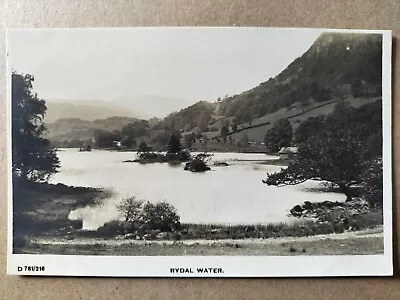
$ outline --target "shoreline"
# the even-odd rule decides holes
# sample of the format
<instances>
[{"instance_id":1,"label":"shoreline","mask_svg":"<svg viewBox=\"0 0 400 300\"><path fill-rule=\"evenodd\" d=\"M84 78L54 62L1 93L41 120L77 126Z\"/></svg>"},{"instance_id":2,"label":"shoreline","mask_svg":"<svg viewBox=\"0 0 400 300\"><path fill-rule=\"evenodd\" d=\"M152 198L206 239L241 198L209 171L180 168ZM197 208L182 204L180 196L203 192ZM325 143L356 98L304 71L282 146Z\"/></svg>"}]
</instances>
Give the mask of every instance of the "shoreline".
<instances>
[{"instance_id":1,"label":"shoreline","mask_svg":"<svg viewBox=\"0 0 400 300\"><path fill-rule=\"evenodd\" d=\"M113 221L94 231L82 230L82 220L73 221L68 218L70 211L77 208L95 205L100 205L102 201L110 196L110 191L101 189L69 186L62 184L30 184L21 189L20 186L14 194L14 204L22 199L29 199L31 205L14 207L14 253L34 253L38 249L45 247L52 248L43 252L63 254L63 249L69 245L73 245L85 248L74 250L76 254L83 254L87 251L94 251L101 246L112 254L120 251L112 245L116 241L140 247L148 247L149 243L160 251L166 247L174 248L193 248L193 245L199 245L203 248L210 244L214 247L243 248L258 248L268 241L276 240L278 244L287 243L311 243L310 236L321 245L317 247L321 249L335 237L347 237L352 246L345 247L347 251L364 248L357 244L370 242L354 238L363 232L377 229L381 224L380 213L371 211L349 219L351 223L342 223L343 215L339 215L340 219L330 219L323 222L304 218L290 224L286 223L259 225L238 225L182 224L179 230L168 232L157 230L136 229L140 232L120 232L126 228L124 222ZM103 240L94 245L82 244L75 244L80 240ZM367 235L361 239L379 241L384 238L379 235ZM46 239L52 239L52 245L48 245L34 242ZM258 249L259 253L265 253L265 249ZM378 251L377 246L372 246L373 251ZM203 253L208 253L207 249L202 249ZM320 239L324 236L331 237L326 239ZM329 211L324 211L325 215L329 215ZM256 242L263 239L263 243ZM65 245L61 241L68 241Z\"/></svg>"}]
</instances>

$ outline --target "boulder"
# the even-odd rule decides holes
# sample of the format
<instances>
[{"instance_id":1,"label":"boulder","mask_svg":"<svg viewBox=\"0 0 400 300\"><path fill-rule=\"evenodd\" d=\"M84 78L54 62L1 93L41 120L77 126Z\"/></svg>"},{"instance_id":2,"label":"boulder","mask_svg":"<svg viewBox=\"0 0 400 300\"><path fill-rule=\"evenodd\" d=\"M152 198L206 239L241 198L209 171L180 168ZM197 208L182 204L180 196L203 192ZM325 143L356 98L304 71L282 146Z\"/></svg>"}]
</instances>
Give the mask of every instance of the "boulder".
<instances>
[{"instance_id":1,"label":"boulder","mask_svg":"<svg viewBox=\"0 0 400 300\"><path fill-rule=\"evenodd\" d=\"M308 210L311 210L313 208L313 204L309 201L305 201L303 207Z\"/></svg>"},{"instance_id":2,"label":"boulder","mask_svg":"<svg viewBox=\"0 0 400 300\"><path fill-rule=\"evenodd\" d=\"M132 233L128 233L124 235L123 238L126 239L135 239L136 235Z\"/></svg>"},{"instance_id":3,"label":"boulder","mask_svg":"<svg viewBox=\"0 0 400 300\"><path fill-rule=\"evenodd\" d=\"M148 234L143 235L143 239L146 240L151 240L152 239L152 235L147 233Z\"/></svg>"},{"instance_id":4,"label":"boulder","mask_svg":"<svg viewBox=\"0 0 400 300\"><path fill-rule=\"evenodd\" d=\"M158 239L166 239L164 238L168 237L168 233L164 232L161 232L157 234L156 237Z\"/></svg>"}]
</instances>

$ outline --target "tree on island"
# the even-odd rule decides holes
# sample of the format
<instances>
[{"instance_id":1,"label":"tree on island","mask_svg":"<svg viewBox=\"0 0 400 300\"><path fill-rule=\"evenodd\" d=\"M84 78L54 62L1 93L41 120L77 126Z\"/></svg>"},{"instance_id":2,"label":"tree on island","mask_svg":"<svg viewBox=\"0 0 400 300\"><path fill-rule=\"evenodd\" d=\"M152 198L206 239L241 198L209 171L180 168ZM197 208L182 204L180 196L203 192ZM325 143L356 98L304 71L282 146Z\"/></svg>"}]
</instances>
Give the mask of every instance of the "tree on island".
<instances>
[{"instance_id":1,"label":"tree on island","mask_svg":"<svg viewBox=\"0 0 400 300\"><path fill-rule=\"evenodd\" d=\"M180 138L179 135L175 134L171 134L170 139L167 146L167 153L178 153L182 150L182 146L180 142Z\"/></svg>"},{"instance_id":2,"label":"tree on island","mask_svg":"<svg viewBox=\"0 0 400 300\"><path fill-rule=\"evenodd\" d=\"M43 138L43 134L47 129L43 121L47 108L44 100L38 98L37 94L32 93L34 77L28 74L24 75L13 72L12 75L12 171L14 177L24 180L39 182L47 182L53 174L57 173L60 166L59 160L54 149L51 145L48 139Z\"/></svg>"},{"instance_id":3,"label":"tree on island","mask_svg":"<svg viewBox=\"0 0 400 300\"><path fill-rule=\"evenodd\" d=\"M264 141L267 148L270 152L277 152L283 147L287 147L291 145L293 135L293 131L292 126L290 122L287 118L283 118L276 121L273 127L266 133Z\"/></svg>"},{"instance_id":4,"label":"tree on island","mask_svg":"<svg viewBox=\"0 0 400 300\"><path fill-rule=\"evenodd\" d=\"M150 149L147 145L145 141L143 141L139 144L138 151L140 153L148 152Z\"/></svg>"}]
</instances>

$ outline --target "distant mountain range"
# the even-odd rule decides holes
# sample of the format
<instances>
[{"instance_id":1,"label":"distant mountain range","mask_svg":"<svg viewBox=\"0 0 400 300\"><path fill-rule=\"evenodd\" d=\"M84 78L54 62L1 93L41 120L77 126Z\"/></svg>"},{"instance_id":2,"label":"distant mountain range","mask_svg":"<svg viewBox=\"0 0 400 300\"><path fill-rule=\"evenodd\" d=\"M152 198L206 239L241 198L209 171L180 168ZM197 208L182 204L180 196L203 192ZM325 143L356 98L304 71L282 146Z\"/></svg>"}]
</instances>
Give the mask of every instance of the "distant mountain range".
<instances>
[{"instance_id":1,"label":"distant mountain range","mask_svg":"<svg viewBox=\"0 0 400 300\"><path fill-rule=\"evenodd\" d=\"M61 119L66 119L73 118L85 121L92 121L98 119L103 119L115 116L118 117L142 117L141 113L110 103L103 101L79 100L68 101L64 100L46 100L47 112L46 110L45 120L46 124L53 123Z\"/></svg>"},{"instance_id":2,"label":"distant mountain range","mask_svg":"<svg viewBox=\"0 0 400 300\"><path fill-rule=\"evenodd\" d=\"M178 98L165 97L149 95L142 95L133 97L119 98L111 101L89 100L71 100L71 101L59 99L55 100L46 100L47 110L45 118L46 123L52 123L60 119L71 118L76 118L87 121L92 121L98 119L104 119L115 116L120 117L131 117L141 119L148 119L154 117L163 118L171 112L177 110L190 104L188 101Z\"/></svg>"},{"instance_id":3,"label":"distant mountain range","mask_svg":"<svg viewBox=\"0 0 400 300\"><path fill-rule=\"evenodd\" d=\"M64 140L81 139L79 140L92 139L94 136L94 132L97 130L105 130L109 131L118 130L124 126L128 124L138 120L139 119L127 117L114 117L109 118L90 121L83 120L79 118L66 118L60 119L53 123L49 123L46 125L48 129L47 136L50 140L56 140L60 141Z\"/></svg>"}]
</instances>

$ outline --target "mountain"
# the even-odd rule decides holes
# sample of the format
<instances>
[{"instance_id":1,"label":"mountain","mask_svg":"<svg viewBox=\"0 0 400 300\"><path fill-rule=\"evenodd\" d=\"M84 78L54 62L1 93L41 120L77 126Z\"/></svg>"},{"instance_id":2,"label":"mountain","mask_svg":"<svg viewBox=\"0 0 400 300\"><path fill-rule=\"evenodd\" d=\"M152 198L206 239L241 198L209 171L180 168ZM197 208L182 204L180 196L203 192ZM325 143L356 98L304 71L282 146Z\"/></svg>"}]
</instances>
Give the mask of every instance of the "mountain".
<instances>
[{"instance_id":1,"label":"mountain","mask_svg":"<svg viewBox=\"0 0 400 300\"><path fill-rule=\"evenodd\" d=\"M255 87L238 95L231 96L213 103L202 101L167 116L163 121L164 127L170 130L196 131L205 132L209 138L218 136L222 126L229 124L240 129L229 135L234 139L239 140L245 132L252 141L263 142L266 131L280 118L290 118L294 129L304 120L311 116L325 115L333 111L334 106L340 101L348 101L357 108L365 103L373 102L381 97L382 35L361 34L323 33L302 56L296 59L275 77L271 78ZM353 95L352 86L358 81L368 92L360 98L361 95Z\"/></svg>"},{"instance_id":2,"label":"mountain","mask_svg":"<svg viewBox=\"0 0 400 300\"><path fill-rule=\"evenodd\" d=\"M205 101L199 101L194 104L187 107L176 112L171 113L158 125L173 131L191 131L197 128L201 132L207 129L209 125L212 120L212 116L218 104Z\"/></svg>"},{"instance_id":3,"label":"mountain","mask_svg":"<svg viewBox=\"0 0 400 300\"><path fill-rule=\"evenodd\" d=\"M382 36L369 34L323 33L303 55L292 62L288 67L275 77L263 82L259 86L234 96L224 99L219 106L218 114L228 117L235 117L240 124L275 112L282 108L288 108L297 103L301 103L305 108L310 104L327 101L350 93L349 86L357 80L372 85L381 86L382 66Z\"/></svg>"},{"instance_id":4,"label":"mountain","mask_svg":"<svg viewBox=\"0 0 400 300\"><path fill-rule=\"evenodd\" d=\"M47 110L45 118L45 123L53 123L60 119L64 119L75 118L87 121L92 121L98 119L104 119L115 116L119 117L123 117L146 118L150 116L144 113L136 111L132 108L128 108L104 101L78 100L71 101L59 100L46 100Z\"/></svg>"},{"instance_id":5,"label":"mountain","mask_svg":"<svg viewBox=\"0 0 400 300\"><path fill-rule=\"evenodd\" d=\"M53 123L46 124L48 130L47 137L51 140L59 140L57 141L77 139L83 140L88 139L93 139L95 130L102 130L111 131L120 129L127 124L132 123L139 119L127 117L118 117L114 116L109 118L103 119L99 119L91 121L83 120L79 118L64 118L60 119Z\"/></svg>"},{"instance_id":6,"label":"mountain","mask_svg":"<svg viewBox=\"0 0 400 300\"><path fill-rule=\"evenodd\" d=\"M186 100L154 96L145 96L117 99L113 104L131 113L135 108L143 115L165 117L162 121L157 121L149 127L148 133L156 130L205 133L210 138L218 136L222 126L229 126L229 136L234 140L240 141L245 134L250 141L262 142L267 131L279 118L288 118L295 128L308 117L329 114L338 102L345 101L356 107L378 100L381 96L382 58L382 36L367 34L323 33L304 54L297 58L275 77L262 82L257 86L240 94L212 102L201 101L189 106ZM84 136L88 138L94 129L119 130L130 121L128 119L116 122L100 121L101 125L94 122L85 123L87 117L78 121L69 119L49 124L50 135L65 138Z\"/></svg>"}]
</instances>

